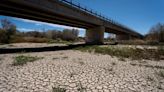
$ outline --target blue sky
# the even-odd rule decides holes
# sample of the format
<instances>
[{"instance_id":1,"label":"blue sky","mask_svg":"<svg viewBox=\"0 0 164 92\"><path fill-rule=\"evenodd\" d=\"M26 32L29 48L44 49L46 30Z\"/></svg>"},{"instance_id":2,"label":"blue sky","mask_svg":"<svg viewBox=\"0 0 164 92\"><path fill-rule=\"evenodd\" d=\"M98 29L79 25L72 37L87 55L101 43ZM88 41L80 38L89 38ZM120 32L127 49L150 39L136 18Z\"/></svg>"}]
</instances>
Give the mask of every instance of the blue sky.
<instances>
[{"instance_id":1,"label":"blue sky","mask_svg":"<svg viewBox=\"0 0 164 92\"><path fill-rule=\"evenodd\" d=\"M34 30L38 31L42 31L46 30L45 31L49 30L53 30L54 29L60 31L62 31L64 29L78 29L79 31L79 36L80 36L84 37L85 35L85 29L81 28L67 26L55 24L48 23L37 21L25 19L18 18L6 16L0 15L0 19L5 19L5 18L9 20L13 23L16 24L17 28L17 30L26 32L29 31L34 31Z\"/></svg>"},{"instance_id":2,"label":"blue sky","mask_svg":"<svg viewBox=\"0 0 164 92\"><path fill-rule=\"evenodd\" d=\"M92 9L102 13L102 14L107 16L129 27L133 29L142 34L146 34L152 26L160 22L160 23L164 23L164 0L73 0L87 6Z\"/></svg>"},{"instance_id":3,"label":"blue sky","mask_svg":"<svg viewBox=\"0 0 164 92\"><path fill-rule=\"evenodd\" d=\"M82 5L97 11L97 12L101 13L106 16L123 24L133 29L142 34L146 34L152 26L160 22L160 23L164 23L164 0L71 0L75 2L75 3L79 3ZM55 25L47 23L39 22L28 20L3 16L0 16L0 19L7 18L17 25L17 28L20 30L25 31L38 30L42 31L40 30L46 29L44 30L53 29L61 30L64 28L69 28L71 29L73 27L69 27L60 25ZM85 33L84 29L82 29L76 28L80 30L80 36L84 36L85 34ZM107 36L107 34L104 35Z\"/></svg>"}]
</instances>

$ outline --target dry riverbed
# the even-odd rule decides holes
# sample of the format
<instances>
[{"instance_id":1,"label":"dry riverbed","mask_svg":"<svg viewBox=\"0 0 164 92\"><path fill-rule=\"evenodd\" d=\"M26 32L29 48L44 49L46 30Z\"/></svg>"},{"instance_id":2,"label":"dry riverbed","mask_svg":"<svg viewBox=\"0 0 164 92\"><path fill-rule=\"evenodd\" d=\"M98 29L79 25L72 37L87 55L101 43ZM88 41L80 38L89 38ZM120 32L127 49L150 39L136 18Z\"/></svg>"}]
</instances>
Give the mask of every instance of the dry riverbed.
<instances>
[{"instance_id":1,"label":"dry riverbed","mask_svg":"<svg viewBox=\"0 0 164 92\"><path fill-rule=\"evenodd\" d=\"M67 50L65 51L53 51L49 52L27 53L3 54L0 55L0 92L53 92L57 89L61 92L106 92L164 92L164 60L160 60L156 61L152 60L139 60L121 59L114 56L98 54L94 53L81 52L76 50ZM22 55L25 56L37 57L40 58L32 62L28 62L23 65L13 65L13 62L15 62L15 57Z\"/></svg>"},{"instance_id":2,"label":"dry riverbed","mask_svg":"<svg viewBox=\"0 0 164 92\"><path fill-rule=\"evenodd\" d=\"M42 47L55 46L66 46L66 44L58 43L60 44L54 43L15 43L11 44L8 44L0 45L0 48L29 48Z\"/></svg>"}]
</instances>

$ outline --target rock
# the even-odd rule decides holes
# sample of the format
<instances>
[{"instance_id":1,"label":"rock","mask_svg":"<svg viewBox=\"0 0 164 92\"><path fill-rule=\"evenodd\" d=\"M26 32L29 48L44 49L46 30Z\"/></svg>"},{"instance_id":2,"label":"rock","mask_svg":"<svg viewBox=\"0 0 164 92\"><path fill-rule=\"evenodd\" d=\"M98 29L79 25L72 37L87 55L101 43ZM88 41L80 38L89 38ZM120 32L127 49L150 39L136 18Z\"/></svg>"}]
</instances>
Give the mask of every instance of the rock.
<instances>
[{"instance_id":1,"label":"rock","mask_svg":"<svg viewBox=\"0 0 164 92\"><path fill-rule=\"evenodd\" d=\"M74 83L72 83L68 85L72 88L76 87L76 84Z\"/></svg>"}]
</instances>

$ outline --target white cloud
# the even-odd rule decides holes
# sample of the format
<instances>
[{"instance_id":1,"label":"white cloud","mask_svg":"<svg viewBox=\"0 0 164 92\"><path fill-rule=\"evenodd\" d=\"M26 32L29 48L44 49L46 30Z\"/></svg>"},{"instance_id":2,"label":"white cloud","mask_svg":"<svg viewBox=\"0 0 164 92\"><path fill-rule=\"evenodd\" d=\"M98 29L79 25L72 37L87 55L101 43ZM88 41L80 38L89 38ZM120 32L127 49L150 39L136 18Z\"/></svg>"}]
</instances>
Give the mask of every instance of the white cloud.
<instances>
[{"instance_id":1,"label":"white cloud","mask_svg":"<svg viewBox=\"0 0 164 92\"><path fill-rule=\"evenodd\" d=\"M59 28L70 29L74 29L83 30L85 29L80 28L67 26L55 24L48 23L42 22L31 20L24 19L18 18L13 18L13 19L25 22L30 23L35 23L35 25L39 26L46 25Z\"/></svg>"},{"instance_id":2,"label":"white cloud","mask_svg":"<svg viewBox=\"0 0 164 92\"><path fill-rule=\"evenodd\" d=\"M24 28L16 28L20 31L24 31L25 32L30 31L34 31L34 29L30 29Z\"/></svg>"}]
</instances>

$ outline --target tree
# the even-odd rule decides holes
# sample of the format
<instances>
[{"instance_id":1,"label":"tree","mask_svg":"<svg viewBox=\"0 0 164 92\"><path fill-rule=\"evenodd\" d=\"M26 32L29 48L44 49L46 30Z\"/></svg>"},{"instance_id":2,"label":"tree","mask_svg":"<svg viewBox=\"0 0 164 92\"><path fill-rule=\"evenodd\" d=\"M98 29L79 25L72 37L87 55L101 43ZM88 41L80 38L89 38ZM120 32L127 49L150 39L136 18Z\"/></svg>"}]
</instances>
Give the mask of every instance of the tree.
<instances>
[{"instance_id":1,"label":"tree","mask_svg":"<svg viewBox=\"0 0 164 92\"><path fill-rule=\"evenodd\" d=\"M55 39L56 41L57 38L61 38L61 32L56 30L48 30L46 33L46 37L50 39Z\"/></svg>"},{"instance_id":2,"label":"tree","mask_svg":"<svg viewBox=\"0 0 164 92\"><path fill-rule=\"evenodd\" d=\"M146 36L146 39L155 41L164 42L164 24L159 23L157 24L151 28L149 32Z\"/></svg>"},{"instance_id":3,"label":"tree","mask_svg":"<svg viewBox=\"0 0 164 92\"><path fill-rule=\"evenodd\" d=\"M7 31L8 35L14 35L16 32L16 25L12 23L12 22L7 19L2 19L1 22L2 29Z\"/></svg>"},{"instance_id":4,"label":"tree","mask_svg":"<svg viewBox=\"0 0 164 92\"><path fill-rule=\"evenodd\" d=\"M159 35L159 40L160 42L164 42L164 26L163 24L160 28Z\"/></svg>"},{"instance_id":5,"label":"tree","mask_svg":"<svg viewBox=\"0 0 164 92\"><path fill-rule=\"evenodd\" d=\"M8 38L6 34L6 31L2 29L0 29L0 43L8 43Z\"/></svg>"},{"instance_id":6,"label":"tree","mask_svg":"<svg viewBox=\"0 0 164 92\"><path fill-rule=\"evenodd\" d=\"M109 40L114 40L116 37L116 35L111 33L109 34L108 35L106 39Z\"/></svg>"},{"instance_id":7,"label":"tree","mask_svg":"<svg viewBox=\"0 0 164 92\"><path fill-rule=\"evenodd\" d=\"M11 22L7 19L2 19L1 22L2 29L1 30L1 35L0 33L1 39L0 38L1 42L5 43L9 43L11 39L12 36L15 35L16 31L16 25ZM2 40L6 39L5 40L5 41ZM2 37L3 37L3 38L2 39Z\"/></svg>"},{"instance_id":8,"label":"tree","mask_svg":"<svg viewBox=\"0 0 164 92\"><path fill-rule=\"evenodd\" d=\"M67 41L71 40L72 40L72 41L77 39L78 35L78 30L74 29L70 30L71 29L64 29L63 32L63 40L69 40Z\"/></svg>"},{"instance_id":9,"label":"tree","mask_svg":"<svg viewBox=\"0 0 164 92\"><path fill-rule=\"evenodd\" d=\"M32 37L36 37L43 38L44 37L44 33L37 31L30 31L25 33L26 35L24 36Z\"/></svg>"}]
</instances>

